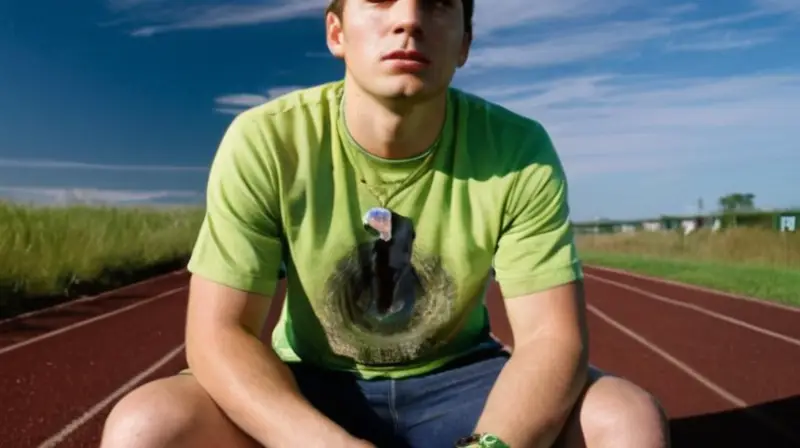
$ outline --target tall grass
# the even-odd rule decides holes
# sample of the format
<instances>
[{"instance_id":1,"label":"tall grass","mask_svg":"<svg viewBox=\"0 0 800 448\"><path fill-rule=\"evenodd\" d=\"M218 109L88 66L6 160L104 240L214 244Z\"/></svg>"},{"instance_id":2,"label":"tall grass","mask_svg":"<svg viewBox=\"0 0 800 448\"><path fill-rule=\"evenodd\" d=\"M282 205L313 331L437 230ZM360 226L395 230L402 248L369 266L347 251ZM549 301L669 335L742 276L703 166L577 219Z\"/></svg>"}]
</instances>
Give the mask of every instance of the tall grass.
<instances>
[{"instance_id":1,"label":"tall grass","mask_svg":"<svg viewBox=\"0 0 800 448\"><path fill-rule=\"evenodd\" d=\"M592 235L579 235L578 244L582 251L600 253L628 254L655 258L678 259L752 265L781 268L800 268L800 233L782 233L774 230L753 228L731 228L715 234L705 229L685 236L676 231L660 232L645 232Z\"/></svg>"},{"instance_id":2,"label":"tall grass","mask_svg":"<svg viewBox=\"0 0 800 448\"><path fill-rule=\"evenodd\" d=\"M31 297L73 294L82 290L115 285L125 278L160 265L179 262L187 257L190 252L202 219L203 210L199 208L142 208L79 206L57 207L35 207L0 202L0 308Z\"/></svg>"},{"instance_id":3,"label":"tall grass","mask_svg":"<svg viewBox=\"0 0 800 448\"><path fill-rule=\"evenodd\" d=\"M800 306L800 235L795 233L781 233L767 229L737 228L725 230L717 234L704 231L684 236L676 232L644 232L632 234L582 235L577 239L582 259L588 264L618 268L743 295Z\"/></svg>"},{"instance_id":4,"label":"tall grass","mask_svg":"<svg viewBox=\"0 0 800 448\"><path fill-rule=\"evenodd\" d=\"M38 207L0 202L0 315L7 314L10 308L18 308L31 298L68 296L112 287L134 278L151 274L160 267L175 267L185 262L190 253L203 217L203 209L194 207L104 207L94 206ZM800 234L789 234L759 229L740 228L726 230L715 235L704 230L684 237L678 232L643 232L631 234L593 235L578 235L579 250L587 254L613 254L660 259L697 261L782 268L791 270L800 269Z\"/></svg>"}]
</instances>

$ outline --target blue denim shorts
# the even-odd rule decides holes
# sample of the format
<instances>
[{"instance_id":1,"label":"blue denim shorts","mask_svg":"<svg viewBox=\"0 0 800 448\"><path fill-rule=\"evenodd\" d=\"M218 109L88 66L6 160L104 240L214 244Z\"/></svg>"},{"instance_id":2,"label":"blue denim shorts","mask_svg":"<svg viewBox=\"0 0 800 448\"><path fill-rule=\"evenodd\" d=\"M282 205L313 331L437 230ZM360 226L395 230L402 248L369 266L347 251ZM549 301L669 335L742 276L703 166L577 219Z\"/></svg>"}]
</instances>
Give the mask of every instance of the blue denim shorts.
<instances>
[{"instance_id":1,"label":"blue denim shorts","mask_svg":"<svg viewBox=\"0 0 800 448\"><path fill-rule=\"evenodd\" d=\"M458 439L472 433L492 387L509 357L499 344L487 344L483 349L439 370L426 375L403 379L360 380L349 373L330 371L302 364L289 364L304 396L319 410L354 436L370 441L378 447L452 447Z\"/></svg>"}]
</instances>

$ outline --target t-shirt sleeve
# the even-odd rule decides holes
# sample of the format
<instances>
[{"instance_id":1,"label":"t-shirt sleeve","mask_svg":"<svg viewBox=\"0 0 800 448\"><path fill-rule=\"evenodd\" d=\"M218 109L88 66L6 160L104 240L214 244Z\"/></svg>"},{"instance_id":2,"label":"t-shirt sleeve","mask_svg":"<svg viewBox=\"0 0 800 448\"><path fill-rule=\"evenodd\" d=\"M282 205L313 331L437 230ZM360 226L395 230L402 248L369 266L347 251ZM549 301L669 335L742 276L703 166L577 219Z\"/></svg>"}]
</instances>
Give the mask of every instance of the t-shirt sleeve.
<instances>
[{"instance_id":1,"label":"t-shirt sleeve","mask_svg":"<svg viewBox=\"0 0 800 448\"><path fill-rule=\"evenodd\" d=\"M193 273L230 287L271 297L276 287L281 263L282 248L277 187L270 157L269 145L260 126L245 113L236 117L225 132L212 162L207 184L205 215L187 269Z\"/></svg>"},{"instance_id":2,"label":"t-shirt sleeve","mask_svg":"<svg viewBox=\"0 0 800 448\"><path fill-rule=\"evenodd\" d=\"M570 219L567 178L561 162L546 130L537 124L518 154L505 208L505 220L495 255L494 264L496 278L505 299L534 293L583 278L582 268L578 257L574 239L574 230Z\"/></svg>"}]
</instances>

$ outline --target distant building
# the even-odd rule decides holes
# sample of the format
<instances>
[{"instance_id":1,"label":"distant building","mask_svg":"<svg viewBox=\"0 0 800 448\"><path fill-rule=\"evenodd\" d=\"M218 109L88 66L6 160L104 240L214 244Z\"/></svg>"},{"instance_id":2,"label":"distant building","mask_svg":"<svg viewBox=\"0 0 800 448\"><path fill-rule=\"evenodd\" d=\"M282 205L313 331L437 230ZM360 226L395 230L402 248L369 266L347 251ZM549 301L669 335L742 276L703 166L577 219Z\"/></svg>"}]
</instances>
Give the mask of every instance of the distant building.
<instances>
[{"instance_id":1,"label":"distant building","mask_svg":"<svg viewBox=\"0 0 800 448\"><path fill-rule=\"evenodd\" d=\"M662 230L663 227L661 222L659 221L651 221L647 222L644 222L642 225L643 229L647 231L658 231Z\"/></svg>"}]
</instances>

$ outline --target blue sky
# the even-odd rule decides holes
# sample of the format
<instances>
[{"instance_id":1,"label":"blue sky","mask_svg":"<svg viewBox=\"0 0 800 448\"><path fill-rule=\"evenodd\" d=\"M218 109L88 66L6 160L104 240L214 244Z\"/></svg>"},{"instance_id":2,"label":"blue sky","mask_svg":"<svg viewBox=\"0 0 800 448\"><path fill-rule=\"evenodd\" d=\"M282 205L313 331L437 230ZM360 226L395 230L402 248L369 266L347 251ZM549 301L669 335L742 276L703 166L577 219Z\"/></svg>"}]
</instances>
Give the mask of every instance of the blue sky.
<instances>
[{"instance_id":1,"label":"blue sky","mask_svg":"<svg viewBox=\"0 0 800 448\"><path fill-rule=\"evenodd\" d=\"M541 121L551 133L565 163L571 183L573 219L652 217L664 213L694 213L699 197L712 210L719 196L736 191L755 193L757 205L765 207L800 206L800 125L800 0L710 0L694 3L659 0L477 0L475 44L469 62L456 76L455 85ZM342 65L326 53L322 14L326 0L95 0L82 2L13 0L0 3L0 196L41 201L99 200L123 203L202 201L207 169L221 135L236 112L293 89L340 78Z\"/></svg>"}]
</instances>

